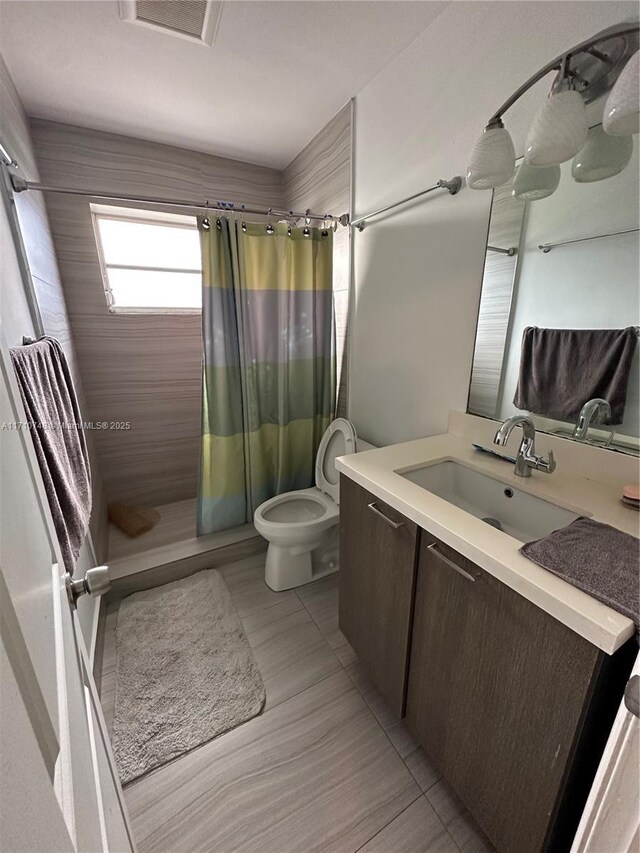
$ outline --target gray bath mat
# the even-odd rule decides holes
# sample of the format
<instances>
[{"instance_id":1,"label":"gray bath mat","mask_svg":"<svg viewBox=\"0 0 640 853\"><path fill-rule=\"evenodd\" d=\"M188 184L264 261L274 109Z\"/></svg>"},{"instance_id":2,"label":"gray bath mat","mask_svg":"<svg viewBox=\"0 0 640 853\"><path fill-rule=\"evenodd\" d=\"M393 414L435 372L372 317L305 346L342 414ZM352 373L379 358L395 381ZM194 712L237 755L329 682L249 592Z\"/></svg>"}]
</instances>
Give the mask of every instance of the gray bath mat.
<instances>
[{"instance_id":1,"label":"gray bath mat","mask_svg":"<svg viewBox=\"0 0 640 853\"><path fill-rule=\"evenodd\" d=\"M116 676L113 747L122 782L126 783L256 716L264 707L265 691L262 679L228 589L218 570L207 570L158 588L134 594L123 600L119 610L116 637Z\"/></svg>"}]
</instances>

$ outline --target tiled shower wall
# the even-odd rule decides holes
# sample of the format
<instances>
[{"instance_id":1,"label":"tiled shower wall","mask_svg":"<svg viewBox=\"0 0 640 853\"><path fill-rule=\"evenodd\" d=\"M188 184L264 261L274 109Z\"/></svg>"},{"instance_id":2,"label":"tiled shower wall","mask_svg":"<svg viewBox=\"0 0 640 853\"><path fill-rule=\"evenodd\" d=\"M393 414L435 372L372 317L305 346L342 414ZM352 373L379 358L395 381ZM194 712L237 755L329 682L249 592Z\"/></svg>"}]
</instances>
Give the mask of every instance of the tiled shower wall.
<instances>
[{"instance_id":1,"label":"tiled shower wall","mask_svg":"<svg viewBox=\"0 0 640 853\"><path fill-rule=\"evenodd\" d=\"M321 213L329 212L340 215L349 211L350 200L352 120L351 105L347 104L320 132L290 164L283 173L284 198L287 209L304 210L308 209ZM333 282L336 328L336 343L338 366L338 386L337 415L346 416L348 373L347 363L350 244L350 228L339 226L334 235L334 267Z\"/></svg>"},{"instance_id":2,"label":"tiled shower wall","mask_svg":"<svg viewBox=\"0 0 640 853\"><path fill-rule=\"evenodd\" d=\"M130 421L131 431L106 430L94 434L108 499L153 506L191 498L196 495L200 424L200 315L142 315L108 314L89 208L89 198L49 193L46 200L87 400L87 418L96 421ZM349 107L339 113L283 172L264 167L116 135L35 119L31 125L42 182L81 189L86 191L134 194L161 197L243 201L248 205L344 212L349 209L350 113ZM348 263L348 228L339 228L336 234L336 310L339 347L346 334Z\"/></svg>"}]
</instances>

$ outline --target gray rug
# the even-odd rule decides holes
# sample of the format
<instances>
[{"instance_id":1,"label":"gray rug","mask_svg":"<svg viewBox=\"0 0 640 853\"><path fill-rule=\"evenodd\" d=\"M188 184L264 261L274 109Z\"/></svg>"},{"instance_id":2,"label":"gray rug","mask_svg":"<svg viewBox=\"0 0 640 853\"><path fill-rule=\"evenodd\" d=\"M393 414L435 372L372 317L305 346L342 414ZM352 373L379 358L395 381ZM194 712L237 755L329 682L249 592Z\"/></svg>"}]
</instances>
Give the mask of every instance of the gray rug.
<instances>
[{"instance_id":1,"label":"gray rug","mask_svg":"<svg viewBox=\"0 0 640 853\"><path fill-rule=\"evenodd\" d=\"M218 570L207 570L158 588L134 594L123 600L119 610L116 637L116 676L113 747L122 783L126 783L254 717L262 710L265 700L264 684L229 592Z\"/></svg>"}]
</instances>

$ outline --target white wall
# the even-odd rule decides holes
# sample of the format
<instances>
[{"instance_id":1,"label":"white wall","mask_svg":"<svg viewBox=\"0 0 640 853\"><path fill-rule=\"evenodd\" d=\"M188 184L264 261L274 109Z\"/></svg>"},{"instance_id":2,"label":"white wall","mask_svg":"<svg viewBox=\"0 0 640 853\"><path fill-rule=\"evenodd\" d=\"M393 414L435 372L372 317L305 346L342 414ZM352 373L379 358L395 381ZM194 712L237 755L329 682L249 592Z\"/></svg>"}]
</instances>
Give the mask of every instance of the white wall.
<instances>
[{"instance_id":1,"label":"white wall","mask_svg":"<svg viewBox=\"0 0 640 853\"><path fill-rule=\"evenodd\" d=\"M456 197L434 193L421 204L354 233L355 299L351 360L350 415L361 437L381 445L446 431L449 409L466 409L491 194L465 189ZM427 30L357 95L355 125L355 215L363 214L465 170L469 152L488 118L517 87L556 54L607 26L638 16L635 2L456 2L449 4ZM525 128L549 87L543 80L507 114L506 123L513 135L517 150L522 151Z\"/></svg>"},{"instance_id":2,"label":"white wall","mask_svg":"<svg viewBox=\"0 0 640 853\"><path fill-rule=\"evenodd\" d=\"M640 259L637 233L629 234L566 246L543 253L537 248L541 244L624 230L638 227L639 206L638 193L638 139L631 163L623 172L607 180L586 184L577 183L571 179L571 162L563 164L559 189L550 197L527 205L520 250L511 328L507 343L500 414L503 419L519 411L512 403L518 378L522 334L526 325L547 328L622 328L640 323L638 277ZM638 436L639 399L638 374L638 354L636 350L623 423L615 428L618 434Z\"/></svg>"}]
</instances>

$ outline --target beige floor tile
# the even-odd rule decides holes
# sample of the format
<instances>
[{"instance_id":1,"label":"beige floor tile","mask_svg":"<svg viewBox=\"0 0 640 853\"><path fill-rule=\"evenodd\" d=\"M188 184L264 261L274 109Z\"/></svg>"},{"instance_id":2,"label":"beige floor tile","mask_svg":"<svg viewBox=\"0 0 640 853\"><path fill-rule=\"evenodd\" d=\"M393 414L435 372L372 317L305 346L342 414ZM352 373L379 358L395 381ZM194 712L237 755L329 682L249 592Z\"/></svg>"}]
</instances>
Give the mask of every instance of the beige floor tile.
<instances>
[{"instance_id":1,"label":"beige floor tile","mask_svg":"<svg viewBox=\"0 0 640 853\"><path fill-rule=\"evenodd\" d=\"M334 573L318 580L296 588L297 594L324 633L337 628L338 608L339 573Z\"/></svg>"},{"instance_id":2,"label":"beige floor tile","mask_svg":"<svg viewBox=\"0 0 640 853\"><path fill-rule=\"evenodd\" d=\"M339 614L338 610L339 590L339 572L298 588L296 591L300 599L326 638L331 647L343 666L346 667L356 660L356 654L339 628Z\"/></svg>"},{"instance_id":3,"label":"beige floor tile","mask_svg":"<svg viewBox=\"0 0 640 853\"><path fill-rule=\"evenodd\" d=\"M345 673L339 672L282 704L130 786L125 792L140 853L207 850L219 853L258 851L265 853L314 853L319 850L351 853L363 845L415 800L420 790Z\"/></svg>"},{"instance_id":4,"label":"beige floor tile","mask_svg":"<svg viewBox=\"0 0 640 853\"><path fill-rule=\"evenodd\" d=\"M360 853L459 853L458 848L426 798L421 796L365 845L361 849Z\"/></svg>"},{"instance_id":5,"label":"beige floor tile","mask_svg":"<svg viewBox=\"0 0 640 853\"><path fill-rule=\"evenodd\" d=\"M439 780L440 774L422 749L414 739L404 719L385 730L387 735L423 791L426 791Z\"/></svg>"},{"instance_id":6,"label":"beige floor tile","mask_svg":"<svg viewBox=\"0 0 640 853\"><path fill-rule=\"evenodd\" d=\"M430 788L426 795L429 801L462 853L494 853L494 849L464 806L443 779Z\"/></svg>"},{"instance_id":7,"label":"beige floor tile","mask_svg":"<svg viewBox=\"0 0 640 853\"><path fill-rule=\"evenodd\" d=\"M265 709L271 708L341 669L340 663L306 610L302 607L282 615L291 606L288 600L248 616L242 621L265 685L267 699Z\"/></svg>"},{"instance_id":8,"label":"beige floor tile","mask_svg":"<svg viewBox=\"0 0 640 853\"><path fill-rule=\"evenodd\" d=\"M264 554L259 554L219 568L232 595L238 612L242 618L275 605L281 604L288 599L298 598L293 590L277 593L271 590L264 581Z\"/></svg>"},{"instance_id":9,"label":"beige floor tile","mask_svg":"<svg viewBox=\"0 0 640 853\"><path fill-rule=\"evenodd\" d=\"M363 666L357 660L345 668L355 685L369 706L374 715L423 791L427 791L440 778L440 774L411 735L404 720L399 719L395 713L388 705L385 699L372 682Z\"/></svg>"},{"instance_id":10,"label":"beige floor tile","mask_svg":"<svg viewBox=\"0 0 640 853\"><path fill-rule=\"evenodd\" d=\"M306 612L302 604L296 596L292 596L264 609L252 613L242 618L243 625L247 634L251 636L253 644L257 645L279 631L279 624L284 618L296 613L306 614Z\"/></svg>"},{"instance_id":11,"label":"beige floor tile","mask_svg":"<svg viewBox=\"0 0 640 853\"><path fill-rule=\"evenodd\" d=\"M362 664L357 659L347 666L346 670L355 685L367 703L376 718L385 731L400 722L400 719L394 711L390 708L382 695L372 682Z\"/></svg>"}]
</instances>

